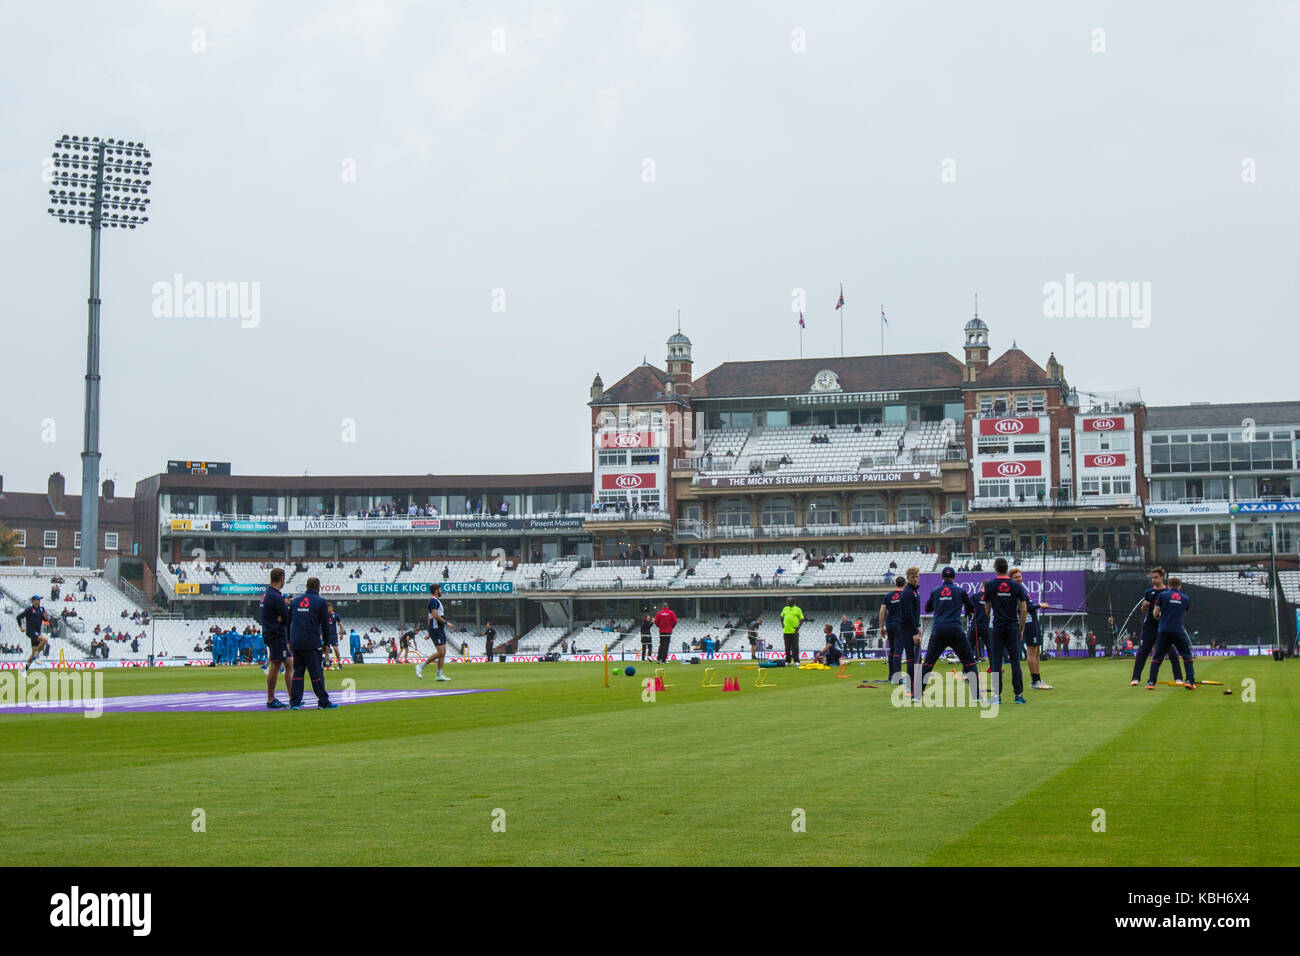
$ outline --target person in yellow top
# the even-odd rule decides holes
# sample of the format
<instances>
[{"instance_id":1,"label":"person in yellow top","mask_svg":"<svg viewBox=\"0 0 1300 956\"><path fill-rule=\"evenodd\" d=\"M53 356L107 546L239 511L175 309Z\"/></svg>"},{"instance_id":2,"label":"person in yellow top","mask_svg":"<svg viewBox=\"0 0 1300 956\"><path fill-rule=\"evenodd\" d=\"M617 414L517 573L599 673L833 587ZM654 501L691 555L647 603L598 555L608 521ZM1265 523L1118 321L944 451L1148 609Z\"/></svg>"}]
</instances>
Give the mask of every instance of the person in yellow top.
<instances>
[{"instance_id":1,"label":"person in yellow top","mask_svg":"<svg viewBox=\"0 0 1300 956\"><path fill-rule=\"evenodd\" d=\"M799 661L799 643L798 636L799 628L804 619L804 612L796 605L793 597L789 597L781 611L785 649L785 663L798 665Z\"/></svg>"}]
</instances>

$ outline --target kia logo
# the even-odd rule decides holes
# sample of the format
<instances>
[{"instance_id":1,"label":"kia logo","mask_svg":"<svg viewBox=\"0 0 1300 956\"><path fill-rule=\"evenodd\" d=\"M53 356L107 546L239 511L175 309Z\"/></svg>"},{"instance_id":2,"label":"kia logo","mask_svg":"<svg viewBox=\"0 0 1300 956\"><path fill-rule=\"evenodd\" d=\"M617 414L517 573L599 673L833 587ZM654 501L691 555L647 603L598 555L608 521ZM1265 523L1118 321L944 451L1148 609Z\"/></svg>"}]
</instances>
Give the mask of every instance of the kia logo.
<instances>
[{"instance_id":1,"label":"kia logo","mask_svg":"<svg viewBox=\"0 0 1300 956\"><path fill-rule=\"evenodd\" d=\"M1094 457L1094 464L1101 467L1108 466L1114 466L1117 462L1115 455L1098 455Z\"/></svg>"},{"instance_id":2,"label":"kia logo","mask_svg":"<svg viewBox=\"0 0 1300 956\"><path fill-rule=\"evenodd\" d=\"M626 433L622 433L615 436L615 443L620 447L631 447L639 445L640 441L638 434Z\"/></svg>"},{"instance_id":3,"label":"kia logo","mask_svg":"<svg viewBox=\"0 0 1300 956\"><path fill-rule=\"evenodd\" d=\"M1024 462L1006 462L998 465L997 472L1000 476L1007 477L1013 477L1023 475L1028 470Z\"/></svg>"},{"instance_id":4,"label":"kia logo","mask_svg":"<svg viewBox=\"0 0 1300 956\"><path fill-rule=\"evenodd\" d=\"M621 475L616 478L615 483L618 488L634 488L639 487L642 483L642 478L638 475Z\"/></svg>"},{"instance_id":5,"label":"kia logo","mask_svg":"<svg viewBox=\"0 0 1300 956\"><path fill-rule=\"evenodd\" d=\"M1023 431L1025 426L1023 422L1018 419L998 420L994 426L995 431L1002 434L1014 434Z\"/></svg>"},{"instance_id":6,"label":"kia logo","mask_svg":"<svg viewBox=\"0 0 1300 956\"><path fill-rule=\"evenodd\" d=\"M1118 425L1117 419L1109 418L1093 419L1092 426L1097 431L1111 430L1115 429Z\"/></svg>"}]
</instances>

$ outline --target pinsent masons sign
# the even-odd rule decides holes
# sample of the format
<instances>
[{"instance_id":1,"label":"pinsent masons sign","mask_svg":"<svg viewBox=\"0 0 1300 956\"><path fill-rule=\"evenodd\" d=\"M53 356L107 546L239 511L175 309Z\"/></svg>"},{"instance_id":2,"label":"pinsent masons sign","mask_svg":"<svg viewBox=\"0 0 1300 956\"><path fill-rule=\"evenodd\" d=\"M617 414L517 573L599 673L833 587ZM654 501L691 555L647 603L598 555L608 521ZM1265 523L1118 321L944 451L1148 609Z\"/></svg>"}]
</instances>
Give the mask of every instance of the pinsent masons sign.
<instances>
[{"instance_id":1,"label":"pinsent masons sign","mask_svg":"<svg viewBox=\"0 0 1300 956\"><path fill-rule=\"evenodd\" d=\"M701 488L771 487L797 485L862 484L893 484L926 481L934 478L934 473L926 470L914 471L864 472L793 475L748 475L729 477L696 477L694 483Z\"/></svg>"}]
</instances>

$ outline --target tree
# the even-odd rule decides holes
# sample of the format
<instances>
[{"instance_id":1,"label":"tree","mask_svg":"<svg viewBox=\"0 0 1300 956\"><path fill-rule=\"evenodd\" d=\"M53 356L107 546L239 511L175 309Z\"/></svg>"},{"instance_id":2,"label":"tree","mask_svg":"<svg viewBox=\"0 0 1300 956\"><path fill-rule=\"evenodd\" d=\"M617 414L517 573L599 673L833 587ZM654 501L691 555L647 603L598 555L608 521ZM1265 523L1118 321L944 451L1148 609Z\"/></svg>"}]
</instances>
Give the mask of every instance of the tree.
<instances>
[{"instance_id":1,"label":"tree","mask_svg":"<svg viewBox=\"0 0 1300 956\"><path fill-rule=\"evenodd\" d=\"M18 558L20 553L19 540L19 533L0 523L0 563L5 563Z\"/></svg>"}]
</instances>

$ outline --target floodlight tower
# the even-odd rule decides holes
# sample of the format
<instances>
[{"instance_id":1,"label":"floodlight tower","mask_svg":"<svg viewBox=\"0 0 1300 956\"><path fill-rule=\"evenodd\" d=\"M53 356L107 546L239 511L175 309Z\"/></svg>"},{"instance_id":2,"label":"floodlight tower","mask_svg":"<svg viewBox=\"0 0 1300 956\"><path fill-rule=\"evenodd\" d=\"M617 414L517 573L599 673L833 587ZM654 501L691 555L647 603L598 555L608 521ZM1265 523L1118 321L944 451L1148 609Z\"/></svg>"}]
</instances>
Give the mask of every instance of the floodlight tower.
<instances>
[{"instance_id":1,"label":"floodlight tower","mask_svg":"<svg viewBox=\"0 0 1300 956\"><path fill-rule=\"evenodd\" d=\"M63 223L91 226L89 298L81 508L81 567L93 570L97 565L99 475L100 315L99 280L100 262L100 233L102 226L134 229L148 220L147 213L151 163L149 151L142 144L111 139L64 135L55 144L52 163L49 213Z\"/></svg>"}]
</instances>

